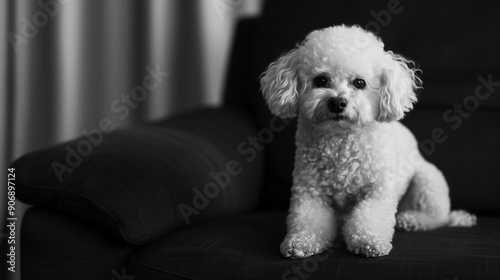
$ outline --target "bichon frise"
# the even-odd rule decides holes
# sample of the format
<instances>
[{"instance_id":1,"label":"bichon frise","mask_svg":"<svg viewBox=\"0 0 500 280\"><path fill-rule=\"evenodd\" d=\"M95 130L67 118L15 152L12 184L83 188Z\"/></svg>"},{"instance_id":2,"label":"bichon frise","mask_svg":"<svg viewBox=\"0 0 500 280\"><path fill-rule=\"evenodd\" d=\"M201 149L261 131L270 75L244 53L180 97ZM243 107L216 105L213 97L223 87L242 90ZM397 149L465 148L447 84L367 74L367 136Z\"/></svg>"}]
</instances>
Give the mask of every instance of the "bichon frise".
<instances>
[{"instance_id":1,"label":"bichon frise","mask_svg":"<svg viewBox=\"0 0 500 280\"><path fill-rule=\"evenodd\" d=\"M349 251L369 257L386 256L392 248L391 243L395 228L408 231L419 230L429 230L445 226L474 226L477 217L462 210L451 211L448 187L443 175L435 166L424 159L419 152L416 139L408 129L398 122L413 106L417 99L415 91L422 84L411 61L390 51L385 51L383 42L373 34L357 26L335 26L311 32L303 42L271 64L261 78L261 89L271 111L274 115L284 118L298 117L298 130L296 134L296 151L291 202L287 224L287 234L281 245L281 252L285 257L303 258L325 251L335 239L338 226L342 227L343 236Z\"/></svg>"}]
</instances>

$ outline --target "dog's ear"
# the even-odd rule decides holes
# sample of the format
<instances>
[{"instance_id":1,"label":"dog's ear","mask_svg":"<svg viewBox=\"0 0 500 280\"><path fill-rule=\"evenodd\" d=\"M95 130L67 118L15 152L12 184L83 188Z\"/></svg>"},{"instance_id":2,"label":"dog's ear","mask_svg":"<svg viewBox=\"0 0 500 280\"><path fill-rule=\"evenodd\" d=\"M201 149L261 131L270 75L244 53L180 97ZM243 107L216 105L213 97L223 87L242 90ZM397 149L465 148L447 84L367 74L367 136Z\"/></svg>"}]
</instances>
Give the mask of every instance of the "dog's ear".
<instances>
[{"instance_id":1,"label":"dog's ear","mask_svg":"<svg viewBox=\"0 0 500 280\"><path fill-rule=\"evenodd\" d=\"M298 115L298 102L300 91L303 90L304 85L300 82L298 73L301 62L301 53L299 49L295 49L285 54L269 65L268 69L261 75L261 90L271 112L275 115L282 118L292 118Z\"/></svg>"},{"instance_id":2,"label":"dog's ear","mask_svg":"<svg viewBox=\"0 0 500 280\"><path fill-rule=\"evenodd\" d=\"M411 68L414 64L412 61L408 60L401 56L388 51L382 63L379 111L376 120L380 122L388 122L402 119L406 112L410 111L413 107L413 103L417 102L417 97L415 91L420 88L422 83L420 79L415 73L421 70Z\"/></svg>"}]
</instances>

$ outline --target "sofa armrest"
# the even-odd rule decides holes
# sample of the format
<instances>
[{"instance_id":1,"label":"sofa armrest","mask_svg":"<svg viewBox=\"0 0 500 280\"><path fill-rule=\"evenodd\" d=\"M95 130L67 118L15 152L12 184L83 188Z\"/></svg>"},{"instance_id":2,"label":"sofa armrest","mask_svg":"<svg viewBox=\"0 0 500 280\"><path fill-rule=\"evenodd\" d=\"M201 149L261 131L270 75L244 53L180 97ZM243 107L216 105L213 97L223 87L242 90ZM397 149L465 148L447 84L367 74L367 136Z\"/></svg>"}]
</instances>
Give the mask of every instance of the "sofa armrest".
<instances>
[{"instance_id":1,"label":"sofa armrest","mask_svg":"<svg viewBox=\"0 0 500 280\"><path fill-rule=\"evenodd\" d=\"M253 124L244 114L228 109L203 109L155 123L129 129L112 131L94 130L75 140L25 155L13 162L11 167L16 168L16 192L18 200L72 214L115 234L132 244L143 244L168 232L209 218L251 211L257 207L262 169L262 155L248 144L248 137L256 134Z\"/></svg>"}]
</instances>

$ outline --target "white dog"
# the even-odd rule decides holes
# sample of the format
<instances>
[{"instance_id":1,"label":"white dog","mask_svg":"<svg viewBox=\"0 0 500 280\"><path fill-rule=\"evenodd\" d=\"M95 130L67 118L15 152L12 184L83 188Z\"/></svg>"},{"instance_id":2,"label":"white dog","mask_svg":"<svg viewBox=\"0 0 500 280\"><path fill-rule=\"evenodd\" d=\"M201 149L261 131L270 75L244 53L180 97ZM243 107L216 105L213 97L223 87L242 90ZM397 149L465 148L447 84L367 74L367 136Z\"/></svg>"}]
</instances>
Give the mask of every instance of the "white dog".
<instances>
[{"instance_id":1,"label":"white dog","mask_svg":"<svg viewBox=\"0 0 500 280\"><path fill-rule=\"evenodd\" d=\"M290 212L287 221L288 231L280 249L285 257L304 258L328 249L336 236L337 226L341 226L344 239L349 251L369 257L386 256L392 248L391 243L395 228L403 230L429 230L444 226L473 226L476 222L476 217L464 211L451 211L447 184L443 175L434 165L424 160L419 152L415 138L409 130L398 122L413 106L417 99L415 92L421 84L411 61L390 51L384 51L384 44L375 35L356 26L335 26L311 32L300 45L271 64L261 79L261 89L271 111L274 115L284 118L298 117L298 130L296 134L296 151Z\"/></svg>"}]
</instances>

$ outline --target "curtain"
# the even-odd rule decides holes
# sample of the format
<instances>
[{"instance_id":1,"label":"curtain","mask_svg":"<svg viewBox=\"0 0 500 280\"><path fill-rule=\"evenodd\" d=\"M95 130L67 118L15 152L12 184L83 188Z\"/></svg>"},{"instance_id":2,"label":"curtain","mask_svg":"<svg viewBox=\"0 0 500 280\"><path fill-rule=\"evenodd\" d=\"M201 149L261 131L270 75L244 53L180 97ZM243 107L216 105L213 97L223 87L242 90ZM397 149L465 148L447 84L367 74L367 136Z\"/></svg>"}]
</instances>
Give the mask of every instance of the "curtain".
<instances>
[{"instance_id":1,"label":"curtain","mask_svg":"<svg viewBox=\"0 0 500 280\"><path fill-rule=\"evenodd\" d=\"M0 146L0 178L6 178L7 166L14 159L28 152L81 136L83 130L89 131L98 128L100 119L110 118L117 127L125 127L154 120L201 106L220 106L223 81L235 23L239 17L255 15L259 12L261 4L259 0L42 0L0 0L0 93ZM6 179L2 179L0 200L6 202ZM0 210L1 218L6 216L6 207L2 206Z\"/></svg>"}]
</instances>

